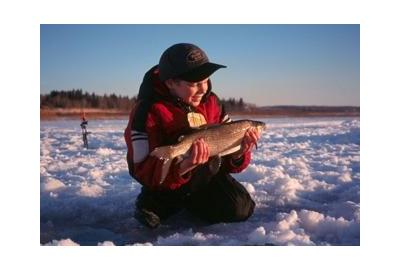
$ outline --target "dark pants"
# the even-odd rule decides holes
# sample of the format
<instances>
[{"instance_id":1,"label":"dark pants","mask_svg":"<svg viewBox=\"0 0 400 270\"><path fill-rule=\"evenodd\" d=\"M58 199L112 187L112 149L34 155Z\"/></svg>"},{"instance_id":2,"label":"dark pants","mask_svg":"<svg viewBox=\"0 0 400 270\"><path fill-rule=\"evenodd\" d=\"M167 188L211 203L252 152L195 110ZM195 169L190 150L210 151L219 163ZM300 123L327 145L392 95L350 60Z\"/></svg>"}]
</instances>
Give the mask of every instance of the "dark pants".
<instances>
[{"instance_id":1,"label":"dark pants","mask_svg":"<svg viewBox=\"0 0 400 270\"><path fill-rule=\"evenodd\" d=\"M136 203L137 208L149 210L157 214L161 220L165 219L183 209L187 209L193 214L211 223L226 222L235 222L247 220L252 215L255 205L246 189L228 173L221 170L215 175L211 176L208 170L208 166L203 165L193 171L193 175L190 181L177 190L173 191L159 192L154 192L150 191L144 187L138 197Z\"/></svg>"}]
</instances>

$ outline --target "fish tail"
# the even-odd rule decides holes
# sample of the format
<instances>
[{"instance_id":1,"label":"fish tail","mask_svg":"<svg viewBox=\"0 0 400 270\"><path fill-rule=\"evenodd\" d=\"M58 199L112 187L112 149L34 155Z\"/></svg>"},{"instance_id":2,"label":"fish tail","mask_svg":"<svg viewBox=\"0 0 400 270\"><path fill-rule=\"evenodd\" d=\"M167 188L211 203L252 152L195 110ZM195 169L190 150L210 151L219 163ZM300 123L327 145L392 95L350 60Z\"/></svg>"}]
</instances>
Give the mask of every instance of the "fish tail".
<instances>
[{"instance_id":1,"label":"fish tail","mask_svg":"<svg viewBox=\"0 0 400 270\"><path fill-rule=\"evenodd\" d=\"M172 159L175 157L174 148L175 147L169 146L161 146L163 147L158 147L153 150L150 155L153 156L154 156L162 160Z\"/></svg>"},{"instance_id":2,"label":"fish tail","mask_svg":"<svg viewBox=\"0 0 400 270\"><path fill-rule=\"evenodd\" d=\"M163 161L163 163L161 171L160 184L162 184L164 182L169 171L169 169L173 160L174 159L167 159Z\"/></svg>"},{"instance_id":3,"label":"fish tail","mask_svg":"<svg viewBox=\"0 0 400 270\"><path fill-rule=\"evenodd\" d=\"M150 155L156 157L162 161L162 167L161 172L160 183L161 185L164 181L169 171L172 162L176 156L174 147L168 146L164 146L162 147L158 147L153 150Z\"/></svg>"}]
</instances>

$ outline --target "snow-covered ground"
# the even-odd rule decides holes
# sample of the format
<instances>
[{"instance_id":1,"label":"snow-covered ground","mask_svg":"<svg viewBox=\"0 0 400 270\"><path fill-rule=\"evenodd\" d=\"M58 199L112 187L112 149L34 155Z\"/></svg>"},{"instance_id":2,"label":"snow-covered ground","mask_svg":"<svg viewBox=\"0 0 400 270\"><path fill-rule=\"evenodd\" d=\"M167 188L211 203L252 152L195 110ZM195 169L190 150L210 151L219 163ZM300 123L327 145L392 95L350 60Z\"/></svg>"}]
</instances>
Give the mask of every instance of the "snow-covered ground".
<instances>
[{"instance_id":1,"label":"snow-covered ground","mask_svg":"<svg viewBox=\"0 0 400 270\"><path fill-rule=\"evenodd\" d=\"M40 190L41 244L50 245L360 245L360 118L266 118L261 120L267 122L268 130L262 136L257 150L254 150L252 162L244 172L234 175L249 191L256 202L255 212L248 221L240 223L206 225L185 211L168 220L156 230L146 229L133 218L134 202L141 186L129 176L126 163L126 148L123 136L126 121L118 120L89 121L89 150L83 149L79 121L42 121L40 133L41 142L40 163Z\"/></svg>"}]
</instances>

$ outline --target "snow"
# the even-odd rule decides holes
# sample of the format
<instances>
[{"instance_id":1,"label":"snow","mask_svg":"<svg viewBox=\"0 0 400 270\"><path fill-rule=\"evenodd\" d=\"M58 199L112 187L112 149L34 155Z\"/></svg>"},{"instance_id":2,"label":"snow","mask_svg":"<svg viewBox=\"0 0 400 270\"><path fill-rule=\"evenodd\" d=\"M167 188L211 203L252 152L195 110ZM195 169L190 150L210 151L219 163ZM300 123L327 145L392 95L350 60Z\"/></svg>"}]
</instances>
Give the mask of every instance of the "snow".
<instances>
[{"instance_id":1,"label":"snow","mask_svg":"<svg viewBox=\"0 0 400 270\"><path fill-rule=\"evenodd\" d=\"M126 149L123 134L127 121L113 120L89 121L89 149L83 148L79 122L71 120L57 121L42 121L40 133L40 184L41 244L46 245L203 245L360 245L360 123L359 118L266 118L261 120L267 123L268 128L258 143L258 149L253 151L252 162L246 170L233 176L244 185L256 202L254 215L247 222L208 225L184 211L170 218L156 230L146 229L133 218L134 203L141 186L129 176L126 161Z\"/></svg>"},{"instance_id":2,"label":"snow","mask_svg":"<svg viewBox=\"0 0 400 270\"><path fill-rule=\"evenodd\" d=\"M49 243L45 244L45 246L78 246L80 245L76 243L70 239L62 239L60 240L54 240Z\"/></svg>"},{"instance_id":3,"label":"snow","mask_svg":"<svg viewBox=\"0 0 400 270\"><path fill-rule=\"evenodd\" d=\"M90 184L86 182L82 183L79 190L77 194L81 196L92 197L98 197L102 195L103 191L104 191L102 187L96 184Z\"/></svg>"},{"instance_id":4,"label":"snow","mask_svg":"<svg viewBox=\"0 0 400 270\"><path fill-rule=\"evenodd\" d=\"M61 181L56 179L50 178L48 178L42 185L44 191L50 192L59 190L65 187L65 184Z\"/></svg>"}]
</instances>

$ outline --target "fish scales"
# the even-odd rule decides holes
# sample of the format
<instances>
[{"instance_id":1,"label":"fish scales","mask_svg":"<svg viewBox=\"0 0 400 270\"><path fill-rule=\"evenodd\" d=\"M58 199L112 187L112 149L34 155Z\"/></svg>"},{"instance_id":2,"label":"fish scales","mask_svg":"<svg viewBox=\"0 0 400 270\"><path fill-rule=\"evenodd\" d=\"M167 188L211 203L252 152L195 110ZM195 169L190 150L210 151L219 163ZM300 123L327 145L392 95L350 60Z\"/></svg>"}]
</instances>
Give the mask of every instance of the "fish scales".
<instances>
[{"instance_id":1,"label":"fish scales","mask_svg":"<svg viewBox=\"0 0 400 270\"><path fill-rule=\"evenodd\" d=\"M236 146L240 144L245 132L246 132L247 128L242 128L243 125L234 124L230 125L226 124L226 125L219 127L211 127L194 133L189 135L185 136L181 142L174 146L178 152L175 152L175 154L184 154L189 151L191 146L194 141L202 137L209 147L210 156L216 155L222 152L231 147Z\"/></svg>"}]
</instances>

